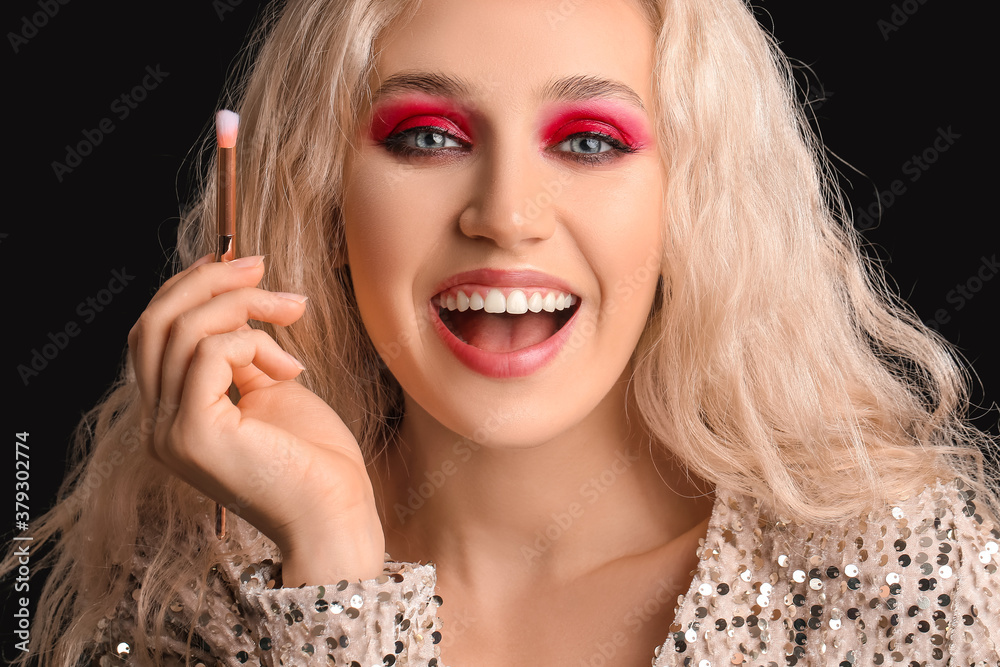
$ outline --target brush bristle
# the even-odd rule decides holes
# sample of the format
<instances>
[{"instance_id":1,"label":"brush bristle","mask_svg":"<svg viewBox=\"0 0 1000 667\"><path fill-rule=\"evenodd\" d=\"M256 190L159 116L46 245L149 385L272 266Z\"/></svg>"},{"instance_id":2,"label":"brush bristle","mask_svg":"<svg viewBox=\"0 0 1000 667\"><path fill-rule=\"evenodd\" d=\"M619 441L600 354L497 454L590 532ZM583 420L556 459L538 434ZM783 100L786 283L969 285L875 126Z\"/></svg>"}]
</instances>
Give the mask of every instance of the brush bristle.
<instances>
[{"instance_id":1,"label":"brush bristle","mask_svg":"<svg viewBox=\"0 0 1000 667\"><path fill-rule=\"evenodd\" d=\"M234 112L227 110L222 110L217 113L216 121L216 125L218 145L223 148L230 148L234 147L237 139L239 120L239 116Z\"/></svg>"}]
</instances>

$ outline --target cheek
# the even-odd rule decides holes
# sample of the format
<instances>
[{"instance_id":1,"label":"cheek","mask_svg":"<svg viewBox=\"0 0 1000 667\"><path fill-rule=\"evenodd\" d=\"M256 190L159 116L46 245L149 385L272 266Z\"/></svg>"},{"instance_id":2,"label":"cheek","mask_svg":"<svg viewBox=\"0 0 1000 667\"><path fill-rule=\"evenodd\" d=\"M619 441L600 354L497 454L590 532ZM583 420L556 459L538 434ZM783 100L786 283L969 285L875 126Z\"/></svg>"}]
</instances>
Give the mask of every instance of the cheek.
<instances>
[{"instance_id":1,"label":"cheek","mask_svg":"<svg viewBox=\"0 0 1000 667\"><path fill-rule=\"evenodd\" d=\"M410 192L405 179L394 178L394 173L376 157L367 157L352 165L344 202L345 234L349 261L356 284L363 275L381 283L393 281L404 267L401 249L419 238L414 228L419 212L413 205L422 201Z\"/></svg>"},{"instance_id":2,"label":"cheek","mask_svg":"<svg viewBox=\"0 0 1000 667\"><path fill-rule=\"evenodd\" d=\"M354 168L345 195L343 211L348 261L358 305L364 323L377 348L382 349L381 340L393 326L391 314L399 311L402 295L401 284L407 271L406 258L400 251L403 241L403 232L410 221L397 193L389 189L390 185L382 176L385 172L362 163Z\"/></svg>"},{"instance_id":3,"label":"cheek","mask_svg":"<svg viewBox=\"0 0 1000 667\"><path fill-rule=\"evenodd\" d=\"M630 301L637 295L650 295L654 292L662 258L662 242L663 238L661 182L646 170L638 168L606 182L591 182L573 192L574 208L578 215L586 216L586 223L580 226L579 242L586 244L589 261L601 284L602 298L616 298L615 307L623 309L622 294L627 294Z\"/></svg>"},{"instance_id":4,"label":"cheek","mask_svg":"<svg viewBox=\"0 0 1000 667\"><path fill-rule=\"evenodd\" d=\"M373 148L365 151L358 162L351 164L344 199L345 235L353 274L362 269L382 281L398 279L403 270L427 263L448 232L449 221L456 221L461 210L460 193L469 190L458 185L459 177L447 170L419 170L398 164L391 158Z\"/></svg>"},{"instance_id":5,"label":"cheek","mask_svg":"<svg viewBox=\"0 0 1000 667\"><path fill-rule=\"evenodd\" d=\"M426 287L420 282L423 267L433 260L441 230L439 202L426 194L436 190L414 180L394 177L397 173L374 158L353 167L345 195L343 211L348 260L361 317L370 336L380 350L404 334L404 329L427 319L417 297Z\"/></svg>"}]
</instances>

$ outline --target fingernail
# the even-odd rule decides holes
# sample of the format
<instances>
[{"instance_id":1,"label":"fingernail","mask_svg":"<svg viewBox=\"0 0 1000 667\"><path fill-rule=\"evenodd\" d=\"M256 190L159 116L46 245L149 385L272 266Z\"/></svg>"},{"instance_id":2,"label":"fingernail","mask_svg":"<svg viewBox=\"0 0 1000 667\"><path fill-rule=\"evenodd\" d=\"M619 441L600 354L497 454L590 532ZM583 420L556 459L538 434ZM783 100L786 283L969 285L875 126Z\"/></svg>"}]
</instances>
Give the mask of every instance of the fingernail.
<instances>
[{"instance_id":1,"label":"fingernail","mask_svg":"<svg viewBox=\"0 0 1000 667\"><path fill-rule=\"evenodd\" d=\"M305 367L296 358L286 351L283 350L287 357L301 370L305 370Z\"/></svg>"},{"instance_id":2,"label":"fingernail","mask_svg":"<svg viewBox=\"0 0 1000 667\"><path fill-rule=\"evenodd\" d=\"M305 302L308 298L307 296L295 293L287 292L273 292L277 296L294 301L301 304Z\"/></svg>"},{"instance_id":3,"label":"fingernail","mask_svg":"<svg viewBox=\"0 0 1000 667\"><path fill-rule=\"evenodd\" d=\"M261 264L265 256L259 255L257 256L252 256L244 257L228 262L229 265L238 268L246 268L255 267Z\"/></svg>"}]
</instances>

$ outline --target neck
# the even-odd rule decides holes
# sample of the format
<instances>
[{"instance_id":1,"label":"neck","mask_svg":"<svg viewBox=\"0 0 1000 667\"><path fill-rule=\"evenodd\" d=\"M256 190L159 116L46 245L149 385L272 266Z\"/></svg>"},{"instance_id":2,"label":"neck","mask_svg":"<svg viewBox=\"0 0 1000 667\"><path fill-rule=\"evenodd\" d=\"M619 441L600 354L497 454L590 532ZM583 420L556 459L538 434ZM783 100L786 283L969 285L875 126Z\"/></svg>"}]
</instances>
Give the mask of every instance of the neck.
<instances>
[{"instance_id":1,"label":"neck","mask_svg":"<svg viewBox=\"0 0 1000 667\"><path fill-rule=\"evenodd\" d=\"M573 579L612 562L658 549L705 521L713 500L686 477L680 465L633 422L630 428L624 407L626 393L623 382L582 422L555 439L527 448L512 448L491 440L477 442L458 436L410 401L398 437L370 468L386 534L387 550L395 560L432 561L471 586L487 570L527 585L542 578Z\"/></svg>"}]
</instances>

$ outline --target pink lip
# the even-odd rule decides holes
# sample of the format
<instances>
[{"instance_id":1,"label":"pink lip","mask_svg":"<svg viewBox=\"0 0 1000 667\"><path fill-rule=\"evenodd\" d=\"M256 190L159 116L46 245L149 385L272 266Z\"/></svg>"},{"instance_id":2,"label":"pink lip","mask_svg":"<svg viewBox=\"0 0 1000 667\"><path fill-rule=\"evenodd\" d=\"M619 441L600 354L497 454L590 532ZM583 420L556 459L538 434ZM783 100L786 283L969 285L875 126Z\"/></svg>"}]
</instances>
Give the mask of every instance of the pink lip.
<instances>
[{"instance_id":1,"label":"pink lip","mask_svg":"<svg viewBox=\"0 0 1000 667\"><path fill-rule=\"evenodd\" d=\"M567 322L551 337L535 345L506 353L487 352L466 343L455 336L441 320L438 307L433 300L428 300L428 307L433 328L448 348L460 362L472 370L488 377L497 378L524 377L538 371L556 356L570 337L579 309L575 311ZM574 293L565 282L537 271L504 271L489 269L480 269L455 275L440 283L434 296L451 287L465 283L480 283L493 286L516 287L542 286L569 293Z\"/></svg>"},{"instance_id":2,"label":"pink lip","mask_svg":"<svg viewBox=\"0 0 1000 667\"><path fill-rule=\"evenodd\" d=\"M437 287L434 293L436 295L450 288L467 283L471 283L499 287L523 288L536 287L547 288L572 294L576 294L566 282L544 273L531 270L518 270L512 271L492 269L477 269L456 274L444 280Z\"/></svg>"}]
</instances>

